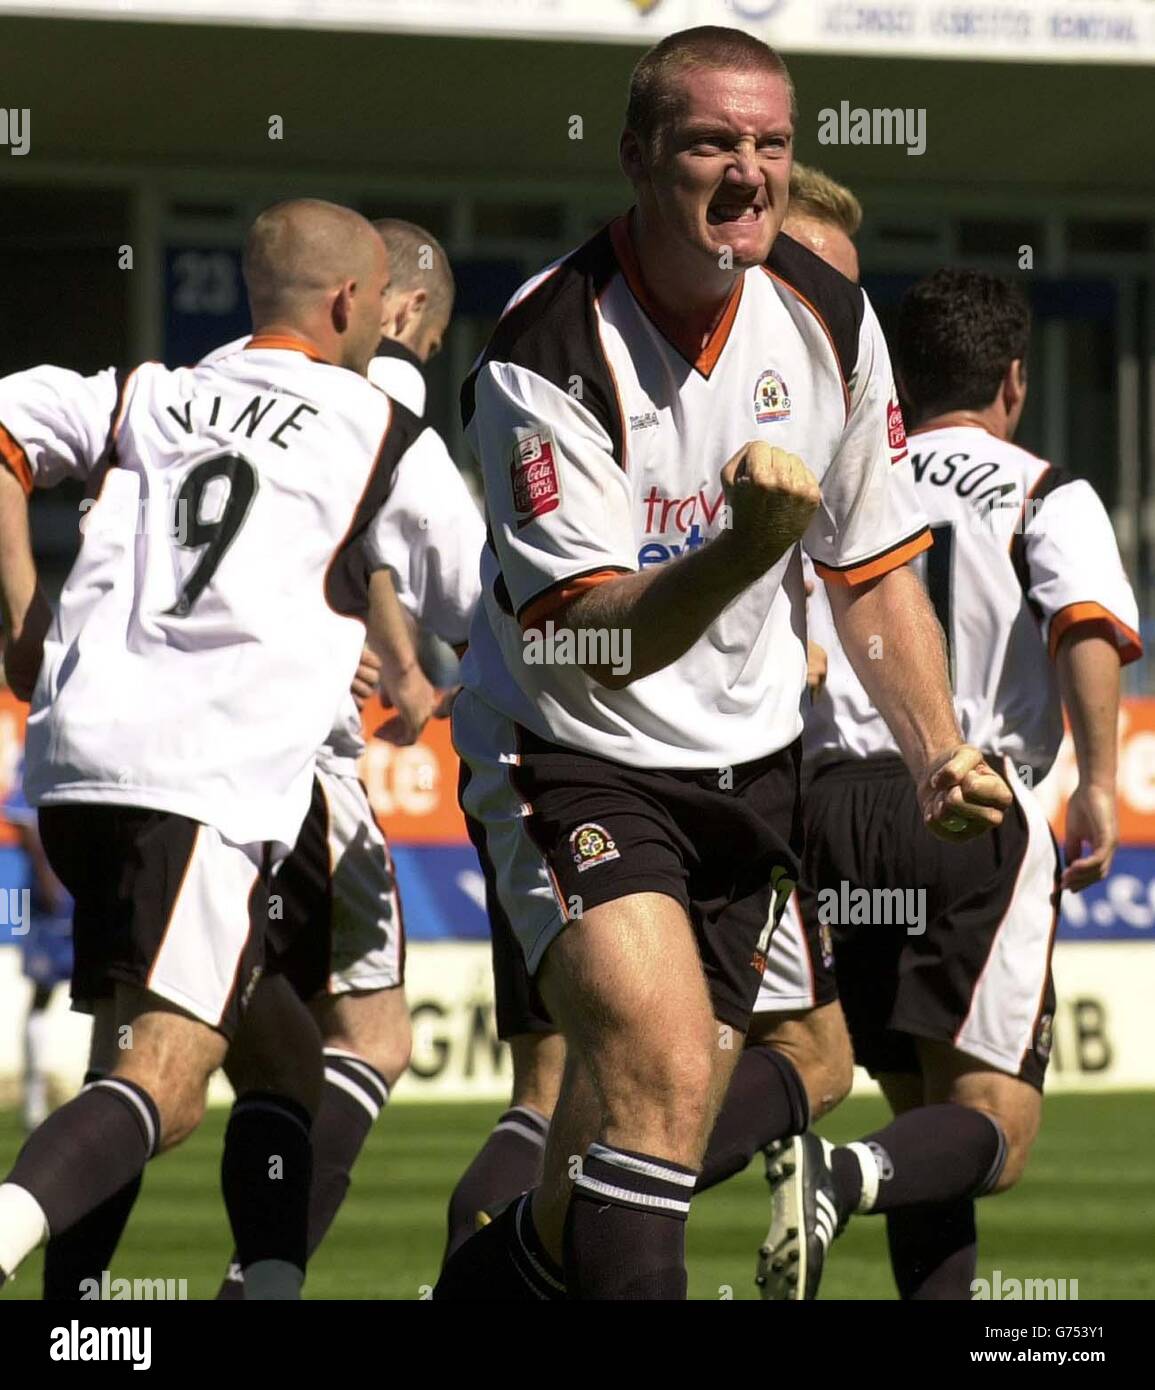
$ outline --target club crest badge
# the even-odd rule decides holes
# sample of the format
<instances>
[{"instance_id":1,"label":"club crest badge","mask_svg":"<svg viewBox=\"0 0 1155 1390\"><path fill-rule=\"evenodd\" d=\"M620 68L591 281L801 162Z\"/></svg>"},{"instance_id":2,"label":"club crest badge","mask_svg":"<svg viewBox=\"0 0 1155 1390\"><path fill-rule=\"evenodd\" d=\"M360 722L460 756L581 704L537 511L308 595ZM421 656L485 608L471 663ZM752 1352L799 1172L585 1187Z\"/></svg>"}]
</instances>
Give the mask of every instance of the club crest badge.
<instances>
[{"instance_id":1,"label":"club crest badge","mask_svg":"<svg viewBox=\"0 0 1155 1390\"><path fill-rule=\"evenodd\" d=\"M570 848L579 873L601 864L621 858L614 841L604 827L596 823L587 822L575 829L569 837Z\"/></svg>"},{"instance_id":2,"label":"club crest badge","mask_svg":"<svg viewBox=\"0 0 1155 1390\"><path fill-rule=\"evenodd\" d=\"M791 411L791 403L789 393L783 378L778 372L770 369L761 374L755 386L754 397L755 419L759 423L773 422L789 418Z\"/></svg>"}]
</instances>

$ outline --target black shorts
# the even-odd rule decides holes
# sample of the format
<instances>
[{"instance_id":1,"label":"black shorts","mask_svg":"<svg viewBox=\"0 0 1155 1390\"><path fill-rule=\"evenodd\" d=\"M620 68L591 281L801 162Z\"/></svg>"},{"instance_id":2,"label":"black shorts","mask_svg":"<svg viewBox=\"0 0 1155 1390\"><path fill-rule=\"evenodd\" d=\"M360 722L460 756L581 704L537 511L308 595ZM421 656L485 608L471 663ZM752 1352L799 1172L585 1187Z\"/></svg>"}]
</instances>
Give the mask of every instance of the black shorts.
<instances>
[{"instance_id":1,"label":"black shorts","mask_svg":"<svg viewBox=\"0 0 1155 1390\"><path fill-rule=\"evenodd\" d=\"M223 839L215 829L180 815L154 809L86 803L42 807L39 813L40 834L50 865L74 898L74 963L71 992L75 1008L89 1012L96 1000L110 996L117 982L136 985L164 999L232 1038L265 963L265 929L268 918L269 848L263 844L239 846Z\"/></svg>"},{"instance_id":2,"label":"black shorts","mask_svg":"<svg viewBox=\"0 0 1155 1390\"><path fill-rule=\"evenodd\" d=\"M324 991L329 972L332 934L332 878L328 838L328 809L318 780L314 777L310 806L291 851L279 865L270 884L271 913L267 937L269 974L282 974L305 1003Z\"/></svg>"},{"instance_id":3,"label":"black shorts","mask_svg":"<svg viewBox=\"0 0 1155 1390\"><path fill-rule=\"evenodd\" d=\"M474 837L478 824L467 817L467 825L482 864L486 888L486 908L490 926L496 1029L499 1039L506 1042L523 1034L548 1035L559 1031L526 964L525 956L497 894L493 866Z\"/></svg>"},{"instance_id":4,"label":"black shorts","mask_svg":"<svg viewBox=\"0 0 1155 1390\"><path fill-rule=\"evenodd\" d=\"M314 780L310 806L291 852L270 881L269 971L284 975L302 1000L397 987L404 982L405 939L401 905L391 857L372 810L365 787L357 777L318 767Z\"/></svg>"},{"instance_id":5,"label":"black shorts","mask_svg":"<svg viewBox=\"0 0 1155 1390\"><path fill-rule=\"evenodd\" d=\"M581 912L631 894L656 891L676 899L686 911L695 934L717 1018L745 1032L762 978L766 945L774 922L796 881L801 822L798 792L800 745L734 768L696 771L635 769L549 742L494 716L509 731L497 733L472 717L462 722L455 711L454 738L462 758L460 800L488 881L532 976L551 941ZM498 979L506 1030L544 1032L545 1013L530 1027L537 1006L515 978ZM502 737L517 745L517 763L500 760ZM508 960L507 941L495 941L495 967Z\"/></svg>"},{"instance_id":6,"label":"black shorts","mask_svg":"<svg viewBox=\"0 0 1155 1390\"><path fill-rule=\"evenodd\" d=\"M801 903L814 901L799 884L771 938L763 979L754 1008L755 1016L805 1013L836 1001L838 997L831 928L828 924L819 922L816 915L803 916Z\"/></svg>"},{"instance_id":7,"label":"black shorts","mask_svg":"<svg viewBox=\"0 0 1155 1390\"><path fill-rule=\"evenodd\" d=\"M1050 960L1058 909L1059 855L1043 811L1004 758L987 759L1008 781L1016 800L996 830L957 846L935 838L925 827L910 774L897 756L849 760L820 767L809 785L804 804L806 831L802 878L805 915L829 923L833 935L838 988L858 1062L871 1073L919 1071L915 1037L942 1041L1041 1090L1050 1052L1055 999Z\"/></svg>"}]
</instances>

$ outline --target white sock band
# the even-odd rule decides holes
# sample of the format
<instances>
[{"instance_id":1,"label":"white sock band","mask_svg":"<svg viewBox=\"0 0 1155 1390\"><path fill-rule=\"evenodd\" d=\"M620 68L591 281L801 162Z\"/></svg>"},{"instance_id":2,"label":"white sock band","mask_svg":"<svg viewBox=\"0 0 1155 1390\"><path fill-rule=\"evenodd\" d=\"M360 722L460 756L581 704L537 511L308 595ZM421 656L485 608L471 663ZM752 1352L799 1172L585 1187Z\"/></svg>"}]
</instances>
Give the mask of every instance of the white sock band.
<instances>
[{"instance_id":1,"label":"white sock band","mask_svg":"<svg viewBox=\"0 0 1155 1390\"><path fill-rule=\"evenodd\" d=\"M48 1224L43 1211L36 1199L25 1189L13 1183L2 1183L0 1187L0 1271L10 1277L28 1254L48 1238Z\"/></svg>"},{"instance_id":2,"label":"white sock band","mask_svg":"<svg viewBox=\"0 0 1155 1390\"><path fill-rule=\"evenodd\" d=\"M852 1142L844 1146L854 1154L859 1164L862 1179L861 1194L855 1211L860 1214L869 1212L873 1209L878 1193L880 1177L877 1161L873 1152L866 1144L859 1142Z\"/></svg>"}]
</instances>

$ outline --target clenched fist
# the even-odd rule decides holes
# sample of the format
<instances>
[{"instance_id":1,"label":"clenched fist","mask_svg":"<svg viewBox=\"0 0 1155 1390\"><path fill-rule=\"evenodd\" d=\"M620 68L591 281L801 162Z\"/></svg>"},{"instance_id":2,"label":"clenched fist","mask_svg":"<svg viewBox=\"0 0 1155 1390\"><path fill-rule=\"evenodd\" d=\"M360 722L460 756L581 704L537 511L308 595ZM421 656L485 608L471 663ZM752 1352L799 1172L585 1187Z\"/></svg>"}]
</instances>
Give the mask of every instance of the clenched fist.
<instances>
[{"instance_id":1,"label":"clenched fist","mask_svg":"<svg viewBox=\"0 0 1155 1390\"><path fill-rule=\"evenodd\" d=\"M800 458L784 450L756 440L746 445L731 458L722 470L721 477L732 520L731 528L735 549L756 575L771 568L804 533L821 499L819 484Z\"/></svg>"},{"instance_id":2,"label":"clenched fist","mask_svg":"<svg viewBox=\"0 0 1155 1390\"><path fill-rule=\"evenodd\" d=\"M941 755L932 762L918 786L918 796L926 827L938 838L958 843L971 839L999 825L1013 802L1013 795L1004 779L985 762L980 750L964 744Z\"/></svg>"}]
</instances>

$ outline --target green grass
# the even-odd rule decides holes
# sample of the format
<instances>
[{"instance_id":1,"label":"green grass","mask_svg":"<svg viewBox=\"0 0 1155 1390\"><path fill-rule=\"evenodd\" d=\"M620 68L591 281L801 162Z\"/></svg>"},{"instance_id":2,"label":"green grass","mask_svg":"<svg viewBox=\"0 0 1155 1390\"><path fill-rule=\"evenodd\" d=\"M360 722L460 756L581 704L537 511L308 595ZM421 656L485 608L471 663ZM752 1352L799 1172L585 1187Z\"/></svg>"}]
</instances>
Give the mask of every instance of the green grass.
<instances>
[{"instance_id":1,"label":"green grass","mask_svg":"<svg viewBox=\"0 0 1155 1390\"><path fill-rule=\"evenodd\" d=\"M1155 1296L1155 1264L1150 1257L1150 1233L1155 1224L1150 1158L1155 1147L1155 1106L1149 1093L1057 1097L1047 1100L1043 1128L1026 1178L1017 1191L981 1204L979 1274L988 1277L997 1266L1005 1278L1078 1278L1080 1298L1149 1299ZM500 1110L496 1105L397 1105L379 1120L356 1172L353 1188L325 1245L311 1264L307 1292L312 1298L419 1298L422 1286L434 1282L442 1246L446 1200L456 1179ZM225 1111L216 1109L184 1147L150 1166L144 1191L114 1265L113 1277L187 1278L189 1298L207 1298L214 1292L231 1244L217 1184ZM753 1298L754 1255L765 1229L767 1202L759 1164L695 1202L689 1237L691 1298ZM828 1299L893 1298L882 1220L865 1217L854 1222L829 1261L821 1295ZM821 1128L833 1139L849 1139L870 1131L885 1120L881 1101L847 1101ZM0 1172L7 1167L21 1142L18 1115L0 1110ZM33 1256L5 1292L5 1298L33 1298L39 1295L40 1257Z\"/></svg>"}]
</instances>

